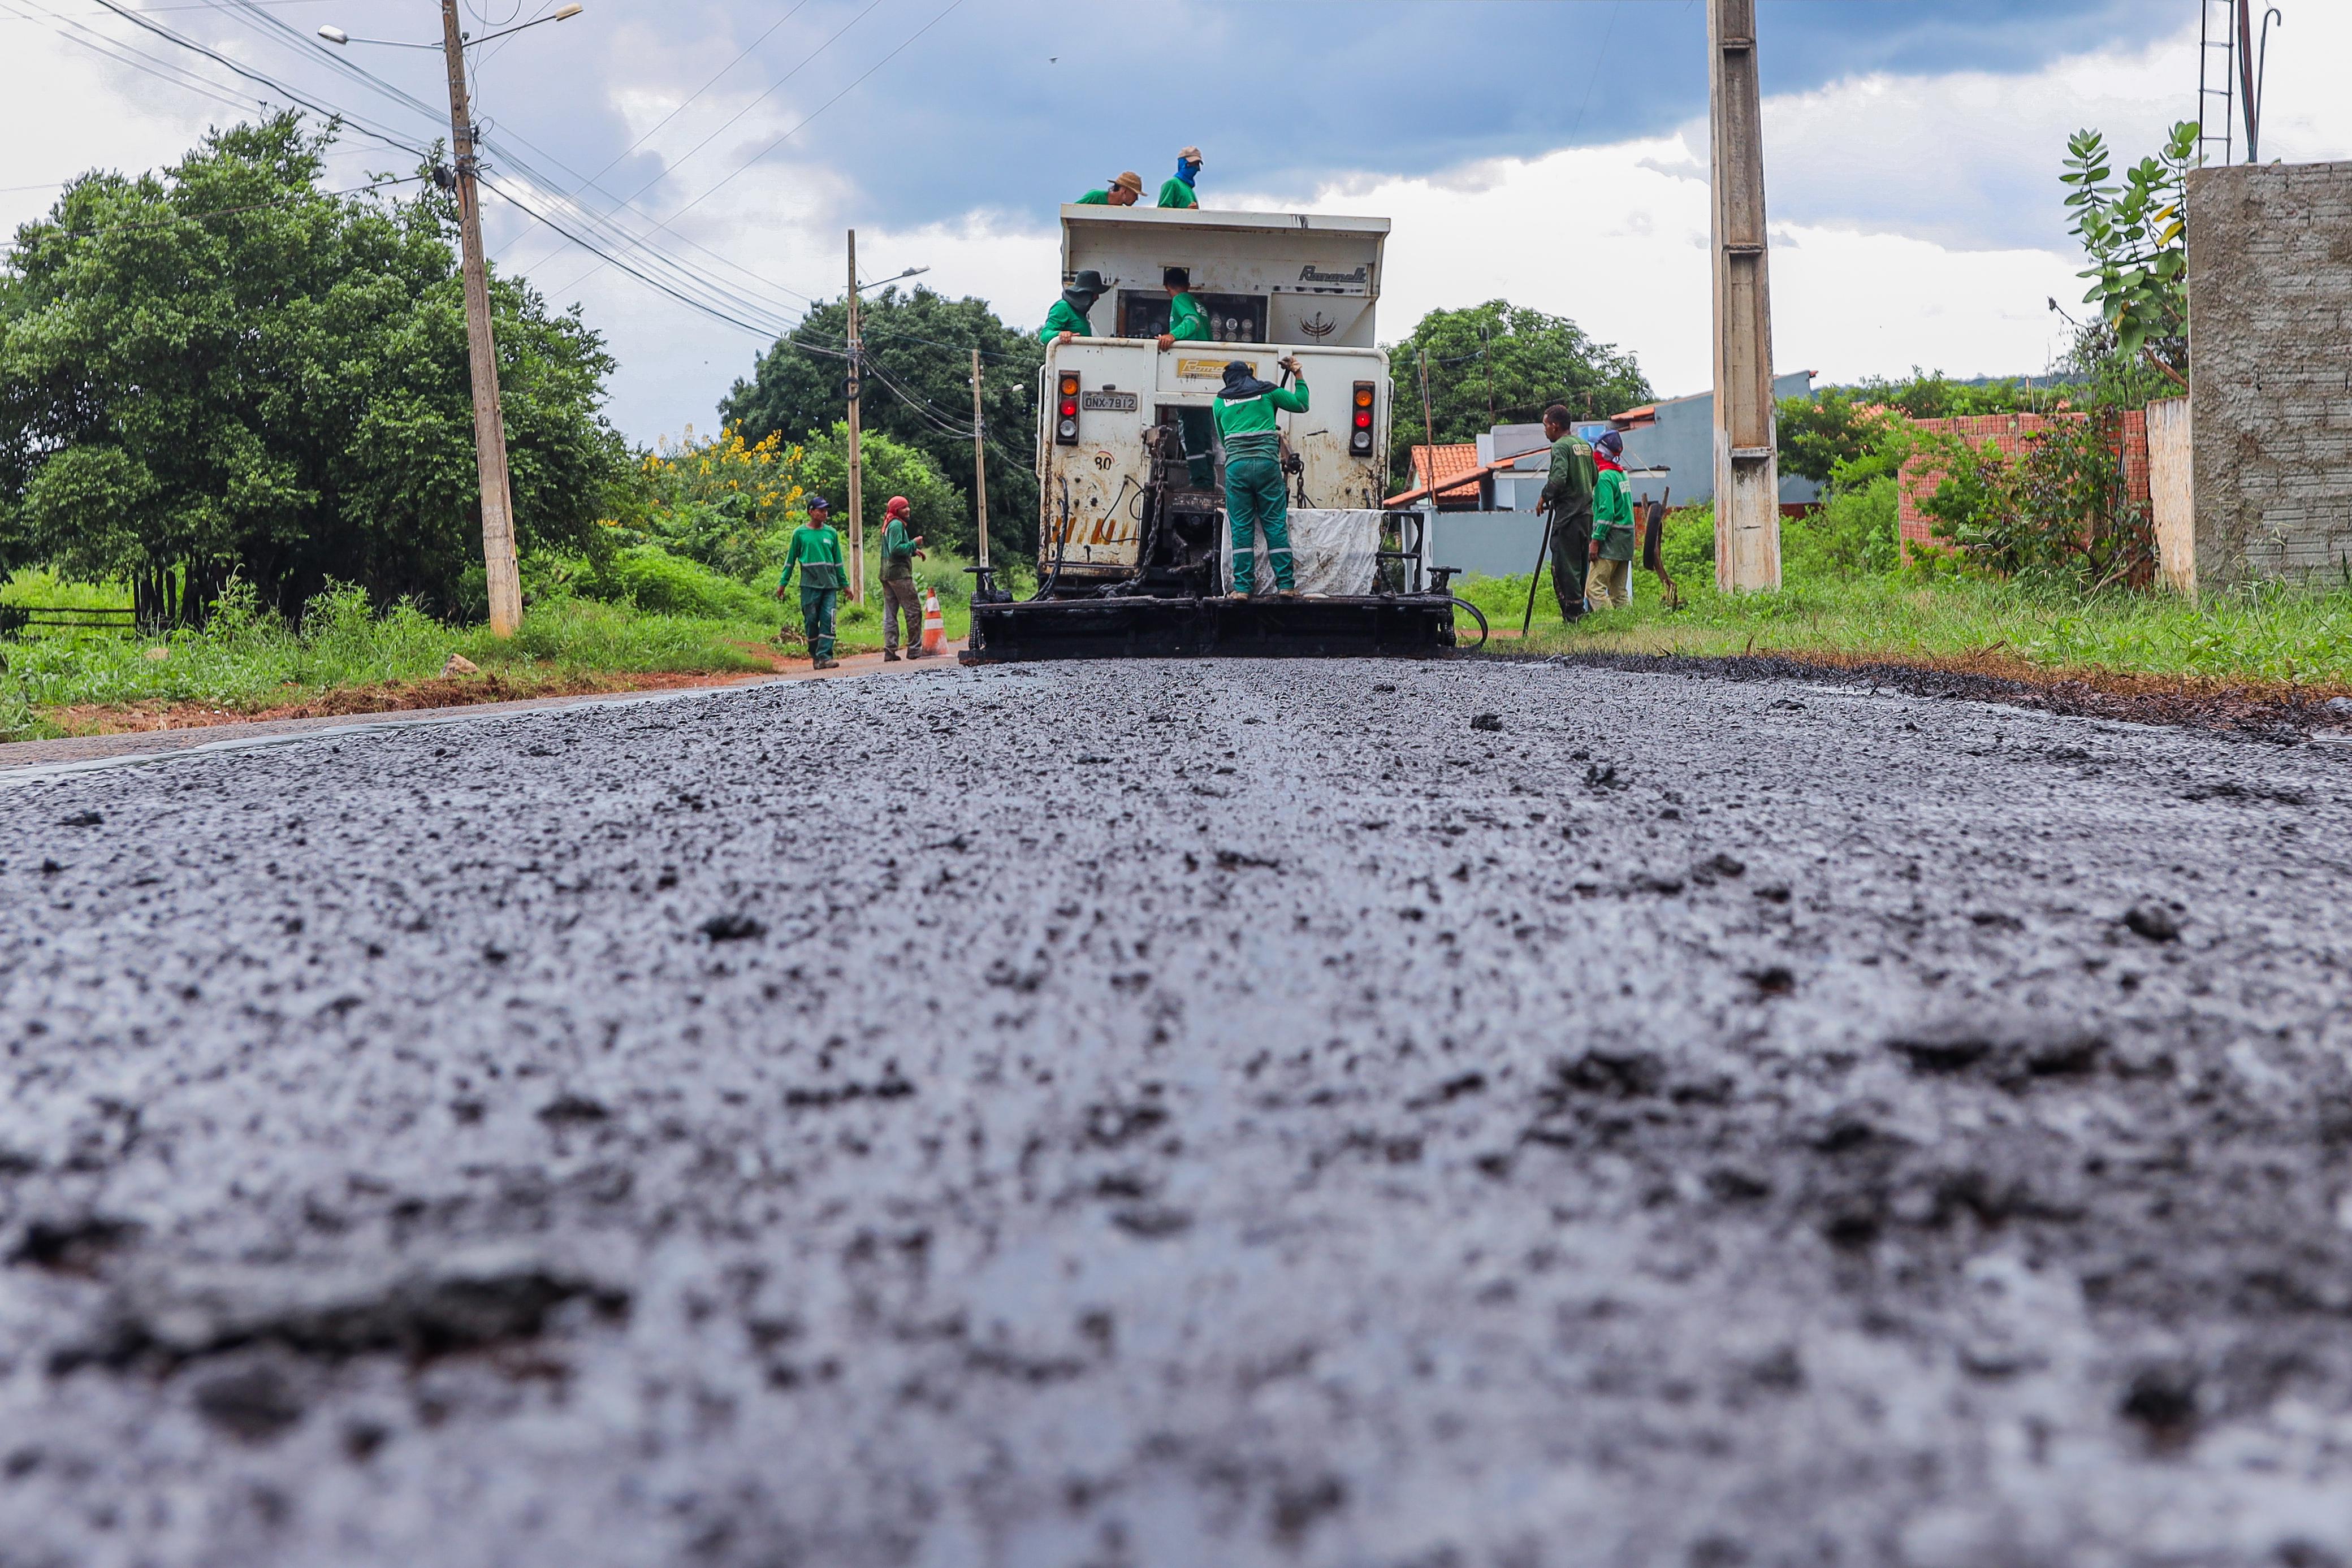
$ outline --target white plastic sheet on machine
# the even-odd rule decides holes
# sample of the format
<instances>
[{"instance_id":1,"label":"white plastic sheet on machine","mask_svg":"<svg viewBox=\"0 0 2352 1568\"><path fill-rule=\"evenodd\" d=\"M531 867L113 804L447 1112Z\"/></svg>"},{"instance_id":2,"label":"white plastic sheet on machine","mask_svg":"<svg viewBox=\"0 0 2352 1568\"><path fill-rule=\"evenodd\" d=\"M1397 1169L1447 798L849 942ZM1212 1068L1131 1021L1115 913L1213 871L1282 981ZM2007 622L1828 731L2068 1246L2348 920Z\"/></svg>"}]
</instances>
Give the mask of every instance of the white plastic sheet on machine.
<instances>
[{"instance_id":1,"label":"white plastic sheet on machine","mask_svg":"<svg viewBox=\"0 0 2352 1568\"><path fill-rule=\"evenodd\" d=\"M1382 513L1375 510L1292 507L1288 514L1295 587L1303 593L1320 595L1365 595L1374 587ZM1274 591L1275 580L1262 528L1255 541L1255 590L1262 594ZM1225 525L1220 545L1223 580L1230 592L1233 583L1233 551L1231 528Z\"/></svg>"}]
</instances>

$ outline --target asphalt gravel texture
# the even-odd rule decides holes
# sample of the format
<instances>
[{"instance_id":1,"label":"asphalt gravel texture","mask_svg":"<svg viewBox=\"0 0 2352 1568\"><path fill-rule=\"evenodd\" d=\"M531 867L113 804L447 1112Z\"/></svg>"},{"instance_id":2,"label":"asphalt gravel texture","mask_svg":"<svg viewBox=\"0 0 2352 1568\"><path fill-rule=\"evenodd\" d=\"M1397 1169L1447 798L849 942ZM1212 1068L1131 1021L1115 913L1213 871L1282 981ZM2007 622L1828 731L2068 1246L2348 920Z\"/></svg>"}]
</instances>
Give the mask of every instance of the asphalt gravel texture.
<instances>
[{"instance_id":1,"label":"asphalt gravel texture","mask_svg":"<svg viewBox=\"0 0 2352 1568\"><path fill-rule=\"evenodd\" d=\"M0 786L0 1565L1281 1564L1533 1568L1539 1565L2352 1563L2352 746L2265 743L1848 686L1519 664L1374 662L1087 664L949 671L353 734Z\"/></svg>"}]
</instances>

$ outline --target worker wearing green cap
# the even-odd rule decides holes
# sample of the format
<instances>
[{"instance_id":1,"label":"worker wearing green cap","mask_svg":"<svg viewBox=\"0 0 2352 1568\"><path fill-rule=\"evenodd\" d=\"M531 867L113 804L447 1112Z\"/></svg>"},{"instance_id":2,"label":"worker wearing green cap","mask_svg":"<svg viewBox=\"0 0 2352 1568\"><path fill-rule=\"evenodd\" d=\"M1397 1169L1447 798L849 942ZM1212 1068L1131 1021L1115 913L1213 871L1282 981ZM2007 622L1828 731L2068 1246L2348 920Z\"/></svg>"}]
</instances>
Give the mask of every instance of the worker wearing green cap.
<instances>
[{"instance_id":1,"label":"worker wearing green cap","mask_svg":"<svg viewBox=\"0 0 2352 1568\"><path fill-rule=\"evenodd\" d=\"M1049 311L1045 325L1038 333L1041 341L1053 346L1092 335L1088 317L1095 303L1108 288L1099 271L1087 269L1079 271Z\"/></svg>"},{"instance_id":2,"label":"worker wearing green cap","mask_svg":"<svg viewBox=\"0 0 2352 1568\"><path fill-rule=\"evenodd\" d=\"M808 499L806 520L793 532L776 592L777 599L785 600L796 568L801 574L800 600L804 634L814 669L835 668L835 614L838 594L846 583L842 536L829 523L829 504L822 496Z\"/></svg>"},{"instance_id":3,"label":"worker wearing green cap","mask_svg":"<svg viewBox=\"0 0 2352 1568\"><path fill-rule=\"evenodd\" d=\"M1278 386L1257 379L1251 362L1236 360L1224 366L1223 384L1213 404L1217 430L1225 449L1225 489L1233 550L1231 598L1246 600L1255 590L1255 534L1262 526L1278 594L1286 598L1296 594L1287 519L1287 497L1281 466L1277 412L1304 413L1308 409L1308 389L1296 358L1285 357L1279 364L1295 381L1295 386Z\"/></svg>"}]
</instances>

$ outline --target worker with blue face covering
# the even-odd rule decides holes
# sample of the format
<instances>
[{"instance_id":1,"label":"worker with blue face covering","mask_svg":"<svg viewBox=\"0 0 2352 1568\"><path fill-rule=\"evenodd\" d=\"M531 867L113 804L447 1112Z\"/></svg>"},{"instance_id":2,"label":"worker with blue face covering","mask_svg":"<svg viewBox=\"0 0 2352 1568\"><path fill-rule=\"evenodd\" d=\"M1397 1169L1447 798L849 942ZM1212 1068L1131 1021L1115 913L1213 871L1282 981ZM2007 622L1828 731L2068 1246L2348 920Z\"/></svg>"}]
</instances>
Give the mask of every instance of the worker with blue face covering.
<instances>
[{"instance_id":1,"label":"worker with blue face covering","mask_svg":"<svg viewBox=\"0 0 2352 1568\"><path fill-rule=\"evenodd\" d=\"M1193 208L1199 205L1194 190L1195 178L1203 165L1201 152L1197 145L1182 149L1178 156L1176 173L1162 185L1158 195L1157 205L1161 208Z\"/></svg>"}]
</instances>

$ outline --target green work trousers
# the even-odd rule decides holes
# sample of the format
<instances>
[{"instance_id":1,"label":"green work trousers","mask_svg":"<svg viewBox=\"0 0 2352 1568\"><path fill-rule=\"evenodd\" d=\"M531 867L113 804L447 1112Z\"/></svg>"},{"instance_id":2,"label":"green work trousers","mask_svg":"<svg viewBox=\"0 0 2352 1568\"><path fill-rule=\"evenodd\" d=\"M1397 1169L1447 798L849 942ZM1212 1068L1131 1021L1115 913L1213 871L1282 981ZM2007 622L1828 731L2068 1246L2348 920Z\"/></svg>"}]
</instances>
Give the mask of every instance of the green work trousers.
<instances>
[{"instance_id":1,"label":"green work trousers","mask_svg":"<svg viewBox=\"0 0 2352 1568\"><path fill-rule=\"evenodd\" d=\"M1213 413L1209 408L1180 407L1177 411L1178 424L1190 482L1194 487L1205 489L1213 486L1214 475L1214 446L1215 434Z\"/></svg>"},{"instance_id":2,"label":"green work trousers","mask_svg":"<svg viewBox=\"0 0 2352 1568\"><path fill-rule=\"evenodd\" d=\"M803 586L799 592L805 637L813 659L830 659L834 654L836 605L839 591L835 589L813 589Z\"/></svg>"},{"instance_id":3,"label":"green work trousers","mask_svg":"<svg viewBox=\"0 0 2352 1568\"><path fill-rule=\"evenodd\" d=\"M1564 621L1574 622L1586 612L1587 577L1594 517L1589 507L1573 513L1552 513L1549 543L1554 590Z\"/></svg>"},{"instance_id":4,"label":"green work trousers","mask_svg":"<svg viewBox=\"0 0 2352 1568\"><path fill-rule=\"evenodd\" d=\"M1279 463L1267 457L1228 460L1225 472L1225 491L1233 549L1233 591L1246 595L1255 591L1255 536L1262 526L1277 591L1289 591L1295 587L1287 519L1287 494Z\"/></svg>"}]
</instances>

